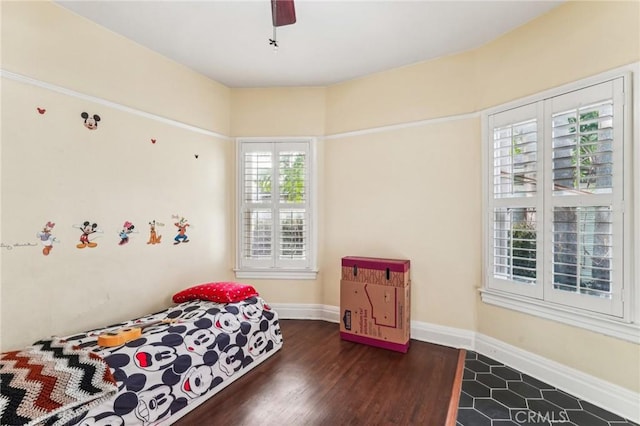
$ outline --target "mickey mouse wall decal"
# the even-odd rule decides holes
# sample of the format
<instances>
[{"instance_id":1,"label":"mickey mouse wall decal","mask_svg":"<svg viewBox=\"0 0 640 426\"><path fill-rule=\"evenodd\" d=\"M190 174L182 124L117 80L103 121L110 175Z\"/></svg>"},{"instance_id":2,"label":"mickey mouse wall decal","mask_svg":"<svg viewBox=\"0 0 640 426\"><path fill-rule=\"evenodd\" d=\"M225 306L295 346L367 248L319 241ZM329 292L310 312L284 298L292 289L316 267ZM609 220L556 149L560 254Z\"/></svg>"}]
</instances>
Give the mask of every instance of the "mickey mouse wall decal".
<instances>
[{"instance_id":1,"label":"mickey mouse wall decal","mask_svg":"<svg viewBox=\"0 0 640 426\"><path fill-rule=\"evenodd\" d=\"M101 119L99 115L95 114L93 116L89 116L88 112L83 112L82 111L81 116L84 120L84 126L89 129L92 130L97 129L98 125L98 123Z\"/></svg>"},{"instance_id":2,"label":"mickey mouse wall decal","mask_svg":"<svg viewBox=\"0 0 640 426\"><path fill-rule=\"evenodd\" d=\"M42 115L43 114L47 111L45 110L47 109L38 107L37 108L38 113Z\"/></svg>"},{"instance_id":3,"label":"mickey mouse wall decal","mask_svg":"<svg viewBox=\"0 0 640 426\"><path fill-rule=\"evenodd\" d=\"M198 154L197 154L194 155L197 160L199 156Z\"/></svg>"},{"instance_id":4,"label":"mickey mouse wall decal","mask_svg":"<svg viewBox=\"0 0 640 426\"><path fill-rule=\"evenodd\" d=\"M151 139L151 143L154 144L156 143L156 139L152 138Z\"/></svg>"},{"instance_id":5,"label":"mickey mouse wall decal","mask_svg":"<svg viewBox=\"0 0 640 426\"><path fill-rule=\"evenodd\" d=\"M101 233L103 231L98 228L97 223L93 223L90 221L85 221L80 225L76 224L72 225L74 228L78 228L82 231L82 235L80 237L80 243L75 246L80 249L87 247L94 248L97 246L97 243L89 239L89 236L97 232Z\"/></svg>"}]
</instances>

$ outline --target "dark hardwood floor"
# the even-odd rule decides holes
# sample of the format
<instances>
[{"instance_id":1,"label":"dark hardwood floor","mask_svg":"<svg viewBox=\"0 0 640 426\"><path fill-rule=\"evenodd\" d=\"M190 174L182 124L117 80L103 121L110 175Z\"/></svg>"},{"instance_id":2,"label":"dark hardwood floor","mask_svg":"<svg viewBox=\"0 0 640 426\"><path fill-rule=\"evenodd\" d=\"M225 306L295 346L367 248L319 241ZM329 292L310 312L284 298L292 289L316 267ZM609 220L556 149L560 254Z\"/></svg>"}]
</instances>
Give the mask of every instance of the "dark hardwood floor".
<instances>
[{"instance_id":1,"label":"dark hardwood floor","mask_svg":"<svg viewBox=\"0 0 640 426\"><path fill-rule=\"evenodd\" d=\"M412 340L409 351L405 354L344 341L339 338L339 325L330 322L307 320L280 320L284 343L281 350L197 408L173 424L180 426L211 425L352 425L405 425L444 426L451 398L459 350Z\"/></svg>"}]
</instances>

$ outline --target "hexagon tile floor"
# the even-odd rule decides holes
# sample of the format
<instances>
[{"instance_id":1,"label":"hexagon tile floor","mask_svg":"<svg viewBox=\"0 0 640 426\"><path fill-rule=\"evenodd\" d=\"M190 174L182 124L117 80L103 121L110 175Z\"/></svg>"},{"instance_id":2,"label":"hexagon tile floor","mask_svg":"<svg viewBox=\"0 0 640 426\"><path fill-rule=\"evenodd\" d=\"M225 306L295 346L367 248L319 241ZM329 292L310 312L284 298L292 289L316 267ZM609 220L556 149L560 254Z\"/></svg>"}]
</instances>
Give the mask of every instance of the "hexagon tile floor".
<instances>
[{"instance_id":1,"label":"hexagon tile floor","mask_svg":"<svg viewBox=\"0 0 640 426\"><path fill-rule=\"evenodd\" d=\"M587 402L579 399L490 358L471 351L467 351L456 426L531 426L535 425L588 426L639 426L634 423Z\"/></svg>"}]
</instances>

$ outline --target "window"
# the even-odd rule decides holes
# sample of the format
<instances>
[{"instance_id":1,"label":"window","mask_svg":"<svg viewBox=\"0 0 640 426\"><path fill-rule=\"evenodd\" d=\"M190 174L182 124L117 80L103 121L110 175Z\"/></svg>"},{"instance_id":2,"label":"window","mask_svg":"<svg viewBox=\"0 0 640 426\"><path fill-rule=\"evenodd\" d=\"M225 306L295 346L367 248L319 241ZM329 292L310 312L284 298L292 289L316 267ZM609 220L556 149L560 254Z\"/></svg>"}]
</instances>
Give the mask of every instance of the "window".
<instances>
[{"instance_id":1,"label":"window","mask_svg":"<svg viewBox=\"0 0 640 426\"><path fill-rule=\"evenodd\" d=\"M313 153L311 140L287 140L269 141L252 139L238 141L238 219L237 266L236 273L238 277L269 278L315 278L314 263L315 248L313 243L314 239L313 190Z\"/></svg>"},{"instance_id":2,"label":"window","mask_svg":"<svg viewBox=\"0 0 640 426\"><path fill-rule=\"evenodd\" d=\"M625 74L576 87L555 91L487 112L484 117L485 133L485 256L483 301L602 331L597 324L607 323L608 333L636 341L640 338L631 274L632 253L631 154L630 108L624 92L629 94L630 75Z\"/></svg>"}]
</instances>

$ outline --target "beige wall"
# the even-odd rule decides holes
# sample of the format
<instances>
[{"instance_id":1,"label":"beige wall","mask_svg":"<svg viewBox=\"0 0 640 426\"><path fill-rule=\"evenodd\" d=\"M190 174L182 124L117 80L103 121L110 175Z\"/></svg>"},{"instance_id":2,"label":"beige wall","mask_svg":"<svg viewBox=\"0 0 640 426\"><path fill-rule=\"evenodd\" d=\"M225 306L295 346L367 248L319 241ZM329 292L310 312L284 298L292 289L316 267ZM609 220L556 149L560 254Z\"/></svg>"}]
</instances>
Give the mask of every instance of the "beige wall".
<instances>
[{"instance_id":1,"label":"beige wall","mask_svg":"<svg viewBox=\"0 0 640 426\"><path fill-rule=\"evenodd\" d=\"M90 95L125 104L131 107L227 135L229 134L229 109L230 89L195 72L124 38L48 1L2 1L2 69L24 75Z\"/></svg>"},{"instance_id":2,"label":"beige wall","mask_svg":"<svg viewBox=\"0 0 640 426\"><path fill-rule=\"evenodd\" d=\"M640 56L640 1L571 1L543 16L474 51L476 62L476 86L478 90L477 103L479 110L548 89L637 61Z\"/></svg>"},{"instance_id":3,"label":"beige wall","mask_svg":"<svg viewBox=\"0 0 640 426\"><path fill-rule=\"evenodd\" d=\"M230 221L233 182L229 168L234 159L230 140L185 129L95 102L3 77L2 82L2 220L1 278L2 290L2 349L16 348L52 334L66 334L119 321L166 307L174 291L200 282L232 278L232 235ZM189 70L47 2L2 2L2 69L54 85L220 133L229 134L230 90ZM80 232L75 226L86 220L97 223L101 231L95 248L76 249ZM189 229L192 242L174 246L173 214L184 215L194 227ZM53 234L58 240L49 256L44 256L36 235L48 220L56 223ZM150 220L166 223L158 232L164 237L160 245L147 245ZM131 221L139 232L131 235L131 243L120 247L118 234L125 220ZM85 129L80 113L84 111L102 116L97 130ZM46 108L45 114L37 114L36 107Z\"/></svg>"},{"instance_id":4,"label":"beige wall","mask_svg":"<svg viewBox=\"0 0 640 426\"><path fill-rule=\"evenodd\" d=\"M477 120L460 117L455 121L356 136L331 138L327 141L325 174L326 220L325 304L338 304L337 266L340 256L354 254L407 257L412 260L412 314L414 320L471 329L630 389L639 393L640 346L573 327L483 304L475 292L481 281L481 216L480 130ZM640 60L640 2L570 2L486 45L472 51L331 86L327 92L327 133L332 134L467 113L503 103Z\"/></svg>"},{"instance_id":5,"label":"beige wall","mask_svg":"<svg viewBox=\"0 0 640 426\"><path fill-rule=\"evenodd\" d=\"M442 117L475 111L475 94L473 53L465 53L441 58L411 66L385 72L331 86L327 89L327 135L343 132L422 120L429 118Z\"/></svg>"},{"instance_id":6,"label":"beige wall","mask_svg":"<svg viewBox=\"0 0 640 426\"><path fill-rule=\"evenodd\" d=\"M476 185L480 174L479 119L469 119L437 123L417 127L330 140L326 141L326 169L324 176L326 203L324 224L326 261L323 265L325 294L324 303L339 307L340 258L348 255L411 259L412 320L468 329L475 328L475 287L480 285L481 236L479 232L480 194Z\"/></svg>"},{"instance_id":7,"label":"beige wall","mask_svg":"<svg viewBox=\"0 0 640 426\"><path fill-rule=\"evenodd\" d=\"M234 137L276 137L281 136L292 137L296 136L305 137L323 136L325 132L326 88L265 88L263 89L233 89L231 100L231 131ZM323 301L323 270L320 271L316 280L251 280L260 290L261 295L267 300L273 303L317 304ZM323 212L324 189L321 179L318 185L318 197L314 200L316 204L315 208L318 214L318 236L319 242L318 265L322 265L324 257L324 231L325 227ZM318 177L323 175L325 164L324 143L320 137L316 143Z\"/></svg>"},{"instance_id":8,"label":"beige wall","mask_svg":"<svg viewBox=\"0 0 640 426\"><path fill-rule=\"evenodd\" d=\"M321 136L325 134L326 88L273 88L251 89L233 89L231 100L231 134L235 137L301 136Z\"/></svg>"}]
</instances>

